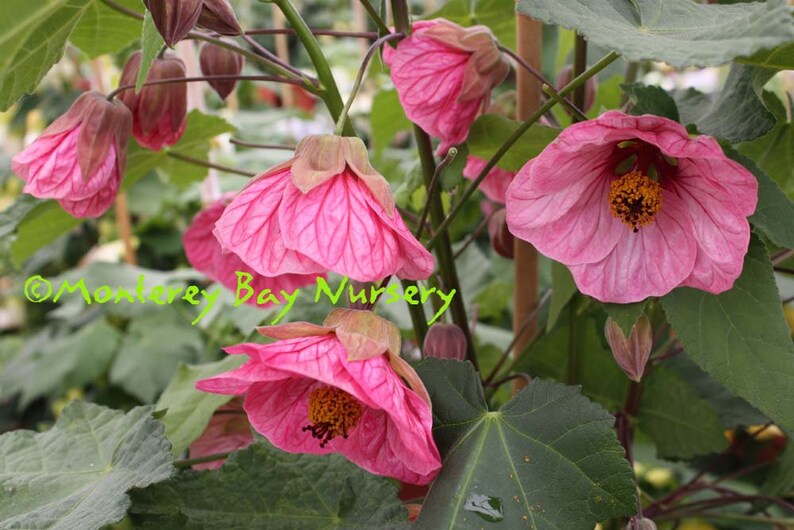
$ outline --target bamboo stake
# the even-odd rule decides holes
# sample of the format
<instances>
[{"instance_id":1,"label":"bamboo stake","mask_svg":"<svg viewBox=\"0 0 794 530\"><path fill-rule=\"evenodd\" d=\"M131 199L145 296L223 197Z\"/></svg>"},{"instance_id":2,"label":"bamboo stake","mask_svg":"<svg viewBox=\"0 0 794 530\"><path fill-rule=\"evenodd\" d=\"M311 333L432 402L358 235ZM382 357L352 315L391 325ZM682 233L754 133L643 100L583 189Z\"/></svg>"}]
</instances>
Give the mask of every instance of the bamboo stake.
<instances>
[{"instance_id":1,"label":"bamboo stake","mask_svg":"<svg viewBox=\"0 0 794 530\"><path fill-rule=\"evenodd\" d=\"M532 245L515 237L514 267L515 285L513 328L515 336L514 356L519 357L536 332L536 323L533 316L538 302L538 257L537 252ZM517 37L517 54L537 70L541 69L542 23L518 13L516 17ZM517 73L517 120L524 121L541 107L542 84L523 68L518 68ZM525 379L516 379L513 383L513 392L517 392L526 385ZM534 320L527 325L529 318Z\"/></svg>"},{"instance_id":2,"label":"bamboo stake","mask_svg":"<svg viewBox=\"0 0 794 530\"><path fill-rule=\"evenodd\" d=\"M275 41L276 55L283 61L289 63L289 57L288 36L285 34L278 34L274 36ZM293 90L291 86L282 85L280 87L283 105L290 108L295 106L295 99ZM285 18L279 7L274 3L272 6L273 25L275 29L285 29Z\"/></svg>"}]
</instances>

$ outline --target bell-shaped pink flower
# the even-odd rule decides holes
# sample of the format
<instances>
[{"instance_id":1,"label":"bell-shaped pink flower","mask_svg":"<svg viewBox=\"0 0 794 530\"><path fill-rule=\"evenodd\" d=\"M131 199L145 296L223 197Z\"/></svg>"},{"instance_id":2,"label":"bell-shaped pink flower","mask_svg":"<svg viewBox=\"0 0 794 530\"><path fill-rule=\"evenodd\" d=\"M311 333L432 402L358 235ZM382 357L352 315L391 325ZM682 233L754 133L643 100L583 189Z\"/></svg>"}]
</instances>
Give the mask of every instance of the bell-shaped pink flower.
<instances>
[{"instance_id":1,"label":"bell-shaped pink flower","mask_svg":"<svg viewBox=\"0 0 794 530\"><path fill-rule=\"evenodd\" d=\"M406 279L427 279L434 267L433 257L408 230L396 209L388 182L369 165L365 146L360 139L325 135L307 137L299 145L292 159L270 169L250 182L230 203L216 225L215 234L225 250L235 253L249 266L261 275L274 276L285 274L314 274L332 271L362 282L375 281L393 274Z\"/></svg>"},{"instance_id":2,"label":"bell-shaped pink flower","mask_svg":"<svg viewBox=\"0 0 794 530\"><path fill-rule=\"evenodd\" d=\"M189 446L189 458L195 459L207 456L236 451L251 445L255 441L251 431L251 427L242 405L242 399L234 398L227 404L219 408L212 417L208 425L200 437ZM225 458L192 466L195 470L210 469L217 469L223 465Z\"/></svg>"},{"instance_id":3,"label":"bell-shaped pink flower","mask_svg":"<svg viewBox=\"0 0 794 530\"><path fill-rule=\"evenodd\" d=\"M533 244L541 253L568 266L580 291L604 302L627 303L664 295L679 286L689 286L717 294L730 289L741 272L750 237L749 216L756 210L758 183L752 174L742 166L726 157L715 139L704 135L692 139L682 125L656 115L631 116L612 110L598 118L569 126L537 157L524 165L508 188L506 205L509 230L516 236Z\"/></svg>"},{"instance_id":4,"label":"bell-shaped pink flower","mask_svg":"<svg viewBox=\"0 0 794 530\"><path fill-rule=\"evenodd\" d=\"M384 47L383 58L391 70L391 77L402 105L409 119L429 134L440 139L446 144L457 145L465 141L470 127L478 114L489 102L491 90L509 75L510 66L491 31L485 26L463 27L444 19L415 22L412 34L399 42L395 50L389 46Z\"/></svg>"},{"instance_id":5,"label":"bell-shaped pink flower","mask_svg":"<svg viewBox=\"0 0 794 530\"><path fill-rule=\"evenodd\" d=\"M80 96L66 113L55 121L28 147L12 159L12 170L26 182L23 191L41 199L55 199L71 215L82 218L99 216L109 209L117 194L126 164L126 146L131 128L131 113L118 101L110 101L104 96L96 92L87 92Z\"/></svg>"},{"instance_id":6,"label":"bell-shaped pink flower","mask_svg":"<svg viewBox=\"0 0 794 530\"><path fill-rule=\"evenodd\" d=\"M426 391L414 370L399 357L400 343L399 329L368 311L334 310L321 327L304 322L261 328L259 332L278 340L270 344L241 344L225 349L228 353L249 355L249 360L237 369L197 382L196 387L202 391L231 395L244 395L244 407L252 426L275 446L287 452L319 454L340 453L366 470L414 484L426 484L435 477L441 466L440 457L432 437L432 415ZM404 376L412 388L407 387L400 376Z\"/></svg>"},{"instance_id":7,"label":"bell-shaped pink flower","mask_svg":"<svg viewBox=\"0 0 794 530\"><path fill-rule=\"evenodd\" d=\"M250 274L252 278L247 283L257 294L269 289L276 297L281 290L291 293L299 288L316 282L317 274L311 275L286 274L275 277L265 277L258 274L249 267L234 253L225 252L213 234L215 225L234 194L229 194L204 209L197 214L184 234L183 243L187 259L194 268L216 282L220 283L233 292L237 290L239 279L238 272ZM245 300L248 304L262 307L273 304L269 302L259 304L256 295Z\"/></svg>"},{"instance_id":8,"label":"bell-shaped pink flower","mask_svg":"<svg viewBox=\"0 0 794 530\"><path fill-rule=\"evenodd\" d=\"M478 187L490 200L500 203L505 203L505 196L508 186L516 174L498 167L492 169ZM487 165L487 161L474 156L469 156L462 175L473 182Z\"/></svg>"},{"instance_id":9,"label":"bell-shaped pink flower","mask_svg":"<svg viewBox=\"0 0 794 530\"><path fill-rule=\"evenodd\" d=\"M134 89L124 90L118 98L131 110L133 117L133 134L140 145L156 151L178 142L185 130L187 121L187 83L175 82L164 84L143 86L137 94ZM186 77L186 69L182 60L172 55L155 59L145 81L150 82L171 79L181 79ZM121 76L120 85L135 85L141 63L142 52L136 52L128 59Z\"/></svg>"}]
</instances>

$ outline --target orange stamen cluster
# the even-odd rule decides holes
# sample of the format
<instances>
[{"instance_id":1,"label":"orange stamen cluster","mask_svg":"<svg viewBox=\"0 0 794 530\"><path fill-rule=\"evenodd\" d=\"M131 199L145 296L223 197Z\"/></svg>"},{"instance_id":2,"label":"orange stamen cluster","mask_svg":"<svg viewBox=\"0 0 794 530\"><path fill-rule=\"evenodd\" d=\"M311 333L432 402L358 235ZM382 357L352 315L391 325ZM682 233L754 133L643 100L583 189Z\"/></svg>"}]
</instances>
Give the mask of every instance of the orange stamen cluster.
<instances>
[{"instance_id":1,"label":"orange stamen cluster","mask_svg":"<svg viewBox=\"0 0 794 530\"><path fill-rule=\"evenodd\" d=\"M655 216L662 208L662 189L659 183L637 171L632 171L611 182L609 195L608 199L612 215L633 229L634 233L638 232L640 226L646 226L652 223Z\"/></svg>"},{"instance_id":2,"label":"orange stamen cluster","mask_svg":"<svg viewBox=\"0 0 794 530\"><path fill-rule=\"evenodd\" d=\"M338 388L329 386L322 386L312 391L309 395L309 401L308 414L310 425L303 427L304 432L311 431L313 437L322 441L319 447L323 447L336 436L341 436L346 439L361 418L363 411L362 405L350 394Z\"/></svg>"}]
</instances>

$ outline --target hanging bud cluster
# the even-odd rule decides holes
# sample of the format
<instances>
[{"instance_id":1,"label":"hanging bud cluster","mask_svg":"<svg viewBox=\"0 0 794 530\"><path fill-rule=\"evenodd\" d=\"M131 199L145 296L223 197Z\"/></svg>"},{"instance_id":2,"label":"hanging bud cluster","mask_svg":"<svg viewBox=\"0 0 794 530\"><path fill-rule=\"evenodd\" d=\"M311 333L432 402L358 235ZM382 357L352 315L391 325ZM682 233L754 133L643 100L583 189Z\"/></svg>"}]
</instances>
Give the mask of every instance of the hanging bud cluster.
<instances>
[{"instance_id":1,"label":"hanging bud cluster","mask_svg":"<svg viewBox=\"0 0 794 530\"><path fill-rule=\"evenodd\" d=\"M223 35L241 35L242 30L231 6L227 0L144 0L145 7L150 11L153 20L159 32L168 46L173 47L198 25L198 26Z\"/></svg>"}]
</instances>

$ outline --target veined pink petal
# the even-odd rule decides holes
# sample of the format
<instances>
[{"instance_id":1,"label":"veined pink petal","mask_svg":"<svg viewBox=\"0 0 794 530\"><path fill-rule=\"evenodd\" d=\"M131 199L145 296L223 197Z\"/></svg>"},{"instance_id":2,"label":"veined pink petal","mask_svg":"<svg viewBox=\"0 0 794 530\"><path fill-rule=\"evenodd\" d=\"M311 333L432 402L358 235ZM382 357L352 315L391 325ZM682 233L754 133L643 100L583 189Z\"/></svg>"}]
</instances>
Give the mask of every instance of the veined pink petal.
<instances>
[{"instance_id":1,"label":"veined pink petal","mask_svg":"<svg viewBox=\"0 0 794 530\"><path fill-rule=\"evenodd\" d=\"M242 449L253 443L254 439L249 422L245 414L240 400L235 399L228 404L219 408L200 437L191 444L189 450L189 455L191 459L231 452ZM216 469L222 466L224 459L191 466L196 470L209 469Z\"/></svg>"},{"instance_id":2,"label":"veined pink petal","mask_svg":"<svg viewBox=\"0 0 794 530\"><path fill-rule=\"evenodd\" d=\"M187 123L186 119L176 128L173 127L171 118L167 113L163 113L156 122L155 127L150 130L144 130L140 120L133 121L133 134L140 145L154 151L158 151L167 146L171 146L177 143L184 133ZM145 105L142 101L139 105Z\"/></svg>"},{"instance_id":3,"label":"veined pink petal","mask_svg":"<svg viewBox=\"0 0 794 530\"><path fill-rule=\"evenodd\" d=\"M224 250L232 252L241 258L243 262L261 275L273 277L288 273L303 274L316 274L323 273L327 270L310 258L286 247L278 220L278 214L285 188L290 184L289 169L282 169L271 173L266 173L255 179L238 194L226 208L216 224L214 233Z\"/></svg>"},{"instance_id":4,"label":"veined pink petal","mask_svg":"<svg viewBox=\"0 0 794 530\"><path fill-rule=\"evenodd\" d=\"M498 167L492 169L481 183L478 189L482 191L489 199L500 203L504 203L507 189L516 174ZM474 156L469 156L463 172L464 177L472 181L476 179L487 164L487 161Z\"/></svg>"}]
</instances>

